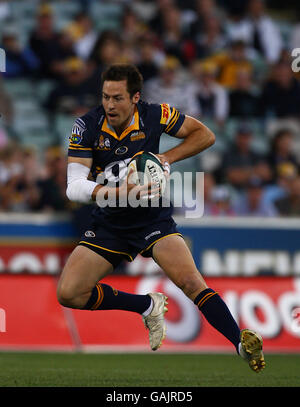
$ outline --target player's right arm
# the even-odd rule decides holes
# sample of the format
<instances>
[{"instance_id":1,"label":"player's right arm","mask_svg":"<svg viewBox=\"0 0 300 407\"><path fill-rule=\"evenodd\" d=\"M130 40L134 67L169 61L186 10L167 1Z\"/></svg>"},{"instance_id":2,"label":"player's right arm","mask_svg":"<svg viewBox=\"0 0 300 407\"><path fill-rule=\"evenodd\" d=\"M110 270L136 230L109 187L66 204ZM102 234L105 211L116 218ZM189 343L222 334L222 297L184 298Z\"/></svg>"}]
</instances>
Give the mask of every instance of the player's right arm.
<instances>
[{"instance_id":1,"label":"player's right arm","mask_svg":"<svg viewBox=\"0 0 300 407\"><path fill-rule=\"evenodd\" d=\"M97 201L97 195L101 188L101 197L106 200L108 196L109 190L113 187L107 187L97 183L88 179L92 162L92 158L74 157L68 157L67 178L67 188L66 193L68 198L72 201L83 203L88 203L91 201ZM121 186L115 188L114 192L117 197L126 196L133 189L135 189L137 196L141 197L148 194L148 192L152 186L151 194L159 191L154 190L151 182L149 185L138 186L128 183L128 176L127 178L127 182L123 182Z\"/></svg>"},{"instance_id":2,"label":"player's right arm","mask_svg":"<svg viewBox=\"0 0 300 407\"><path fill-rule=\"evenodd\" d=\"M92 158L76 157L68 157L67 178L67 188L66 193L68 198L72 201L84 203L88 203L92 200L95 201L97 192L103 186L95 182L87 179L89 175L92 162Z\"/></svg>"}]
</instances>

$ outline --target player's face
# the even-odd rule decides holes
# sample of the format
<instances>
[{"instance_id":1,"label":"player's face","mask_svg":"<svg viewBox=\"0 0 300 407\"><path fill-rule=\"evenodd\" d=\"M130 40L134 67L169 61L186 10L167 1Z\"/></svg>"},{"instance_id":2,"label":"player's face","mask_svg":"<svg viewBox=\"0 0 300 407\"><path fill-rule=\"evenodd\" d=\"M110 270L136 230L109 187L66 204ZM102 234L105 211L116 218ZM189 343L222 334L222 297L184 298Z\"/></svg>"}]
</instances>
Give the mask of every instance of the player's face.
<instances>
[{"instance_id":1,"label":"player's face","mask_svg":"<svg viewBox=\"0 0 300 407\"><path fill-rule=\"evenodd\" d=\"M123 131L129 124L132 118L134 111L135 106L141 96L137 93L131 98L127 88L127 83L126 79L121 81L104 81L102 92L102 102L106 115L108 122L115 130L119 130Z\"/></svg>"}]
</instances>

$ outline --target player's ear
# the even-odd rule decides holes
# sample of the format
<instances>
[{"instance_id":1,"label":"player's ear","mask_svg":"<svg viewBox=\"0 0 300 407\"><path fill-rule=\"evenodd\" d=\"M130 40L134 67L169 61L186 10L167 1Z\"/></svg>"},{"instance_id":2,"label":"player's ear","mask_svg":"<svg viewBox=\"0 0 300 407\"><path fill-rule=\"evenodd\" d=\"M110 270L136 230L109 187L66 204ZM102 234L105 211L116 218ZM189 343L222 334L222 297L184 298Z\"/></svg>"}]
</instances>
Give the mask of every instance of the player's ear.
<instances>
[{"instance_id":1,"label":"player's ear","mask_svg":"<svg viewBox=\"0 0 300 407\"><path fill-rule=\"evenodd\" d=\"M132 98L132 102L135 104L137 104L140 99L140 92L136 92Z\"/></svg>"}]
</instances>

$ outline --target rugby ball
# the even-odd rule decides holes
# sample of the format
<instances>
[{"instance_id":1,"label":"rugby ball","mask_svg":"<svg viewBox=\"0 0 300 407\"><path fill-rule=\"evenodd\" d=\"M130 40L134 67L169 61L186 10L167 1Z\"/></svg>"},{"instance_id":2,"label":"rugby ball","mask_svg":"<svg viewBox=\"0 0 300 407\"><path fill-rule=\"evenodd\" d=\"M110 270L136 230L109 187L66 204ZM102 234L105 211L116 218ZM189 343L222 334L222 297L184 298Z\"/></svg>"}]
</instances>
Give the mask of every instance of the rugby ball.
<instances>
[{"instance_id":1,"label":"rugby ball","mask_svg":"<svg viewBox=\"0 0 300 407\"><path fill-rule=\"evenodd\" d=\"M128 182L133 183L137 185L144 185L153 182L155 186L160 189L160 196L162 196L165 190L166 186L166 178L164 173L164 169L161 163L157 157L153 153L149 152L144 152L135 156L131 160L128 165L128 174L132 170L131 174L129 175Z\"/></svg>"}]
</instances>

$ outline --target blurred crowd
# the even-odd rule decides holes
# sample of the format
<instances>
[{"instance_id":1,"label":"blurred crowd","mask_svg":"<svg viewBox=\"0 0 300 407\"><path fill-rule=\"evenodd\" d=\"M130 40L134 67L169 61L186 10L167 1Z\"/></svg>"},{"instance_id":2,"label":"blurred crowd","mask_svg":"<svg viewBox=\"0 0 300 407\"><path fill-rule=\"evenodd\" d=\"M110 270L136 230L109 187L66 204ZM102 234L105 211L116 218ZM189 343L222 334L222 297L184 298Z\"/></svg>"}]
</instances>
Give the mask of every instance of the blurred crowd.
<instances>
[{"instance_id":1,"label":"blurred crowd","mask_svg":"<svg viewBox=\"0 0 300 407\"><path fill-rule=\"evenodd\" d=\"M23 21L16 21L11 8L13 2L1 0L0 5L0 47L6 51L6 72L0 73L0 112L0 211L62 211L71 207L65 195L66 173L66 160L64 148L56 142L41 152L23 142L21 136L11 137L15 116L13 99L4 84L26 78L34 87L43 82L52 84L40 107L47 115L50 125L57 114L74 118L81 115L101 102L101 73L110 63L127 62L136 64L144 78L143 100L155 103L168 103L184 113L200 119L216 132L217 142L206 159L200 160L196 169L205 172L204 195L206 216L300 216L300 74L292 70L292 50L300 47L300 13L292 3L282 16L282 2L257 0L131 0L123 1L77 0L35 1L34 23L25 39L19 37ZM58 24L57 4L76 4L76 12L63 24ZM96 11L101 7L113 7L114 16L102 18ZM228 128L228 122L234 122L235 126ZM257 131L260 139L257 144Z\"/></svg>"}]
</instances>

